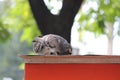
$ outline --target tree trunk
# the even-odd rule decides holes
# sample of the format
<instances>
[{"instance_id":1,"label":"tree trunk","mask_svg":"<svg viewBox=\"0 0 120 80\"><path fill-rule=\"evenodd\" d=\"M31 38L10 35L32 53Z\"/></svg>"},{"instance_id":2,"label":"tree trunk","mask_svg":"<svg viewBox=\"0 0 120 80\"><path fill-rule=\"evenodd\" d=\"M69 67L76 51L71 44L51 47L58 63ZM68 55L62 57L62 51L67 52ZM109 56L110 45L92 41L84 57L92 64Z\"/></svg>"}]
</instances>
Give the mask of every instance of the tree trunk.
<instances>
[{"instance_id":1,"label":"tree trunk","mask_svg":"<svg viewBox=\"0 0 120 80\"><path fill-rule=\"evenodd\" d=\"M111 55L113 54L113 39L108 39L108 54Z\"/></svg>"},{"instance_id":2,"label":"tree trunk","mask_svg":"<svg viewBox=\"0 0 120 80\"><path fill-rule=\"evenodd\" d=\"M107 34L108 40L108 54L111 55L113 54L113 38L114 40L113 32L113 28L114 30L113 25L109 25L108 28L108 36Z\"/></svg>"},{"instance_id":3,"label":"tree trunk","mask_svg":"<svg viewBox=\"0 0 120 80\"><path fill-rule=\"evenodd\" d=\"M74 18L78 11L83 0L63 0L63 4L62 8L60 12L60 14L56 15L51 14L50 11L45 4L43 0L29 0L29 1L33 14L38 25L38 27L41 31L43 35L50 34L55 34L59 35L63 37L69 42L70 42L71 29L74 21Z\"/></svg>"}]
</instances>

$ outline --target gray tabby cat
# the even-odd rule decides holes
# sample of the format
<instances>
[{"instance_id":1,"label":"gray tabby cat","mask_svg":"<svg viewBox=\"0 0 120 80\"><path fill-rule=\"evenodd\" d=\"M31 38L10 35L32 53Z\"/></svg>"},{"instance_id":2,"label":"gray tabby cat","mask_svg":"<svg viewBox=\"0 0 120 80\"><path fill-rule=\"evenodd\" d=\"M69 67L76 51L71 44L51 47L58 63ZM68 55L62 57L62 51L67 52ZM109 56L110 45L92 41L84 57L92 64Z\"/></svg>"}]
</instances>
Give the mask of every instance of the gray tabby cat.
<instances>
[{"instance_id":1,"label":"gray tabby cat","mask_svg":"<svg viewBox=\"0 0 120 80\"><path fill-rule=\"evenodd\" d=\"M38 54L41 55L71 55L72 53L72 49L70 45L67 41L67 39L66 41L63 37L53 34L49 34L42 37L39 37L39 36L34 39L33 42L33 51Z\"/></svg>"}]
</instances>

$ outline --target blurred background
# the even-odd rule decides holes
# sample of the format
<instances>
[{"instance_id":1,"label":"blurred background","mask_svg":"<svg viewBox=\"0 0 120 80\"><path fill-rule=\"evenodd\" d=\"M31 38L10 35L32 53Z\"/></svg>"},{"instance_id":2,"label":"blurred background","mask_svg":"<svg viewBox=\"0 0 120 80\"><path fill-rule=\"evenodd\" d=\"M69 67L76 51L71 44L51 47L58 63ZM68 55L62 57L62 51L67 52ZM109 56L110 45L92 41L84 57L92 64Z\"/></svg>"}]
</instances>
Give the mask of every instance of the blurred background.
<instances>
[{"instance_id":1,"label":"blurred background","mask_svg":"<svg viewBox=\"0 0 120 80\"><path fill-rule=\"evenodd\" d=\"M74 19L72 28L71 33L71 44L73 48L73 54L76 55L96 54L99 55L120 55L120 36L119 38L120 32L120 0L84 0L81 5L81 6ZM33 55L34 54L32 50L32 41L35 37L39 35L43 35L38 26L35 20L33 15L28 1L26 0L0 0L0 80L23 80L24 72L24 64L22 59L18 57L18 54L29 54ZM60 10L61 9L63 4L62 5L63 0L44 0L45 3L49 9L52 14L55 15L59 14Z\"/></svg>"}]
</instances>

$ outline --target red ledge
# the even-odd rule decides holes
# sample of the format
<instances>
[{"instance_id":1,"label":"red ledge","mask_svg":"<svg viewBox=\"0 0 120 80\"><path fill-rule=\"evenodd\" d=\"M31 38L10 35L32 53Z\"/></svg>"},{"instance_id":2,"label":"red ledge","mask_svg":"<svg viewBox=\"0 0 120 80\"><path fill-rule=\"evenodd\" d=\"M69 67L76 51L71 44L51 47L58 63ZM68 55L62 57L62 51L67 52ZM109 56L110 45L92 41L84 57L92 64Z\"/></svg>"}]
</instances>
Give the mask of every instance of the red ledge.
<instances>
[{"instance_id":1,"label":"red ledge","mask_svg":"<svg viewBox=\"0 0 120 80\"><path fill-rule=\"evenodd\" d=\"M84 64L91 63L89 64L93 63L96 63L101 64L99 63L117 64L115 63L120 64L120 56L85 56L75 55L67 56L69 55L61 56L47 56L33 55L19 55L20 57L24 59L25 63L35 63L44 64L42 63L49 64L60 64L64 63L62 64L67 63L73 63L77 64L82 63L86 63Z\"/></svg>"}]
</instances>

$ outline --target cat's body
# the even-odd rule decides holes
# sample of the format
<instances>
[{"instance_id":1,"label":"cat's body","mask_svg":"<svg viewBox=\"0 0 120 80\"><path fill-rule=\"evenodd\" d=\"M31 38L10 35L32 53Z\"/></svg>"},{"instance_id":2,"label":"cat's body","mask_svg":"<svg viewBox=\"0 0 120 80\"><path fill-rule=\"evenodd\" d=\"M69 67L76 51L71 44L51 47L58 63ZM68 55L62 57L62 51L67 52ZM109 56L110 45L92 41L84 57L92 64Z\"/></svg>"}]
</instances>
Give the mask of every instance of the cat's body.
<instances>
[{"instance_id":1,"label":"cat's body","mask_svg":"<svg viewBox=\"0 0 120 80\"><path fill-rule=\"evenodd\" d=\"M36 54L45 55L71 55L72 53L72 49L70 45L67 41L67 40L64 39L64 38L57 35L51 34L47 34L49 35L46 35L42 37L36 37L34 41L33 42L33 48L34 52L38 53Z\"/></svg>"}]
</instances>

